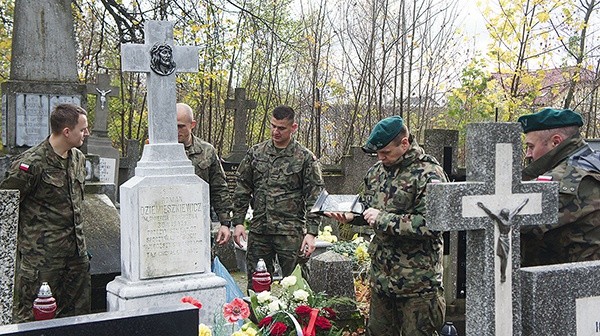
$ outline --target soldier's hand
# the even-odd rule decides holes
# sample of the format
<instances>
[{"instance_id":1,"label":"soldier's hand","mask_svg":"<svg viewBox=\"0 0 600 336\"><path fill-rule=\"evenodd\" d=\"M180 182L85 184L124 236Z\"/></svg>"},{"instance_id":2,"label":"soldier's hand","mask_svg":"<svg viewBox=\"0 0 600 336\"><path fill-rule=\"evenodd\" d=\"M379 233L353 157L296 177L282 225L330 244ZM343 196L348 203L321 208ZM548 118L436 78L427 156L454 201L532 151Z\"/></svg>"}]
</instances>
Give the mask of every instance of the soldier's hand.
<instances>
[{"instance_id":1,"label":"soldier's hand","mask_svg":"<svg viewBox=\"0 0 600 336\"><path fill-rule=\"evenodd\" d=\"M305 257L309 257L314 251L316 249L315 238L316 237L311 234L306 234L301 245L301 249L299 254Z\"/></svg>"},{"instance_id":2,"label":"soldier's hand","mask_svg":"<svg viewBox=\"0 0 600 336\"><path fill-rule=\"evenodd\" d=\"M245 228L243 224L240 224L235 226L234 235L234 241L238 247L242 248L243 246L241 240L242 239L247 242L247 234Z\"/></svg>"},{"instance_id":3,"label":"soldier's hand","mask_svg":"<svg viewBox=\"0 0 600 336\"><path fill-rule=\"evenodd\" d=\"M374 227L378 214L379 216L380 210L373 208L369 208L363 212L363 216L365 220L369 225L369 226Z\"/></svg>"},{"instance_id":4,"label":"soldier's hand","mask_svg":"<svg viewBox=\"0 0 600 336\"><path fill-rule=\"evenodd\" d=\"M347 223L353 220L354 219L354 215L353 213L339 212L325 212L324 215L328 217L332 218L342 223Z\"/></svg>"},{"instance_id":5,"label":"soldier's hand","mask_svg":"<svg viewBox=\"0 0 600 336\"><path fill-rule=\"evenodd\" d=\"M219 245L223 245L228 242L231 236L231 231L229 227L225 225L221 225L217 234L216 240Z\"/></svg>"}]
</instances>

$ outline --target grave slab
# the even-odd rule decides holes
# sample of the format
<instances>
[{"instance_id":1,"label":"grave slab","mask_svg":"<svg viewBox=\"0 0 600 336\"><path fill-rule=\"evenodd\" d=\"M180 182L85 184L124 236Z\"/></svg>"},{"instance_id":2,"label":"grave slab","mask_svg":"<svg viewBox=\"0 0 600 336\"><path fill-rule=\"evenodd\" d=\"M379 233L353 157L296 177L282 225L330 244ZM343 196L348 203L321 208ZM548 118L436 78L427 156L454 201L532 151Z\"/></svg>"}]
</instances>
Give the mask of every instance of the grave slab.
<instances>
[{"instance_id":1,"label":"grave slab","mask_svg":"<svg viewBox=\"0 0 600 336\"><path fill-rule=\"evenodd\" d=\"M133 336L137 335L150 336L198 336L198 309L188 304L181 304L174 306L152 307L143 309L85 315L10 325L0 327L0 335L11 336L78 336L83 335L106 336Z\"/></svg>"},{"instance_id":2,"label":"grave slab","mask_svg":"<svg viewBox=\"0 0 600 336\"><path fill-rule=\"evenodd\" d=\"M17 231L18 227L19 199L19 191L15 190L0 190L0 239L2 243L0 250L0 325L9 324L12 322L13 296L15 267Z\"/></svg>"},{"instance_id":3,"label":"grave slab","mask_svg":"<svg viewBox=\"0 0 600 336\"><path fill-rule=\"evenodd\" d=\"M522 286L523 336L530 336L539 335L541 330L546 335L583 336L600 335L600 285L600 261L589 261L581 262L522 268L521 273Z\"/></svg>"}]
</instances>

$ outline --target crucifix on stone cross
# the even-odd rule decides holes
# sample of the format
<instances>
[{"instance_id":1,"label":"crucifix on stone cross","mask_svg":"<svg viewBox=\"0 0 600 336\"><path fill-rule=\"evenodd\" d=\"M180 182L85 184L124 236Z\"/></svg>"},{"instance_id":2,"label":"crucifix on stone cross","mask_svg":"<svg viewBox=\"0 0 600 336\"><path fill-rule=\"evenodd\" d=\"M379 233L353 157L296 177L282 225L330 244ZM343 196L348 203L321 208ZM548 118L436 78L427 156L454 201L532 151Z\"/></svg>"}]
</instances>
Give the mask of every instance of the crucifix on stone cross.
<instances>
[{"instance_id":1,"label":"crucifix on stone cross","mask_svg":"<svg viewBox=\"0 0 600 336\"><path fill-rule=\"evenodd\" d=\"M540 225L556 223L558 211L558 185L553 182L521 182L522 147L521 140L521 129L518 123L479 123L467 125L467 182L429 184L427 190L427 225L431 230L442 231L467 230L466 334L482 336L521 335L520 286L518 271L520 263L520 244L519 227L525 225ZM505 248L506 258L499 256L501 248ZM505 280L501 279L504 267Z\"/></svg>"},{"instance_id":2,"label":"crucifix on stone cross","mask_svg":"<svg viewBox=\"0 0 600 336\"><path fill-rule=\"evenodd\" d=\"M105 137L107 136L108 112L109 112L108 105L108 97L118 97L119 95L118 87L114 86L110 86L110 76L107 74L97 74L97 84L86 84L87 94L91 94L96 95L95 118L93 130L92 134L96 134Z\"/></svg>"},{"instance_id":3,"label":"crucifix on stone cross","mask_svg":"<svg viewBox=\"0 0 600 336\"><path fill-rule=\"evenodd\" d=\"M226 109L235 109L234 126L234 140L233 151L240 151L244 152L247 148L246 136L247 116L247 110L256 108L257 104L255 100L246 99L246 90L243 88L236 88L235 90L234 99L226 99L225 104Z\"/></svg>"},{"instance_id":4,"label":"crucifix on stone cross","mask_svg":"<svg viewBox=\"0 0 600 336\"><path fill-rule=\"evenodd\" d=\"M148 112L149 144L177 143L176 104L176 91L175 74L183 72L198 72L198 46L174 46L173 35L173 22L163 21L146 21L144 29L145 37L145 44L121 44L121 63L122 71L137 72L147 72L148 102Z\"/></svg>"}]
</instances>

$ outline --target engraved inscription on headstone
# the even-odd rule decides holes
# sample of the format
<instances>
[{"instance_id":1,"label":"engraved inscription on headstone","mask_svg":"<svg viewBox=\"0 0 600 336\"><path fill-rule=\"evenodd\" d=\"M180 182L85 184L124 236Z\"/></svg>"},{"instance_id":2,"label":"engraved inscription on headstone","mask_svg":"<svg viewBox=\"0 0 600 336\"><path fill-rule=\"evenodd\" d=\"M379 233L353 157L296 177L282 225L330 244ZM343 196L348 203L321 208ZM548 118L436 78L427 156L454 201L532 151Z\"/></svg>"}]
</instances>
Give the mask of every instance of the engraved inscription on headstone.
<instances>
[{"instance_id":1,"label":"engraved inscription on headstone","mask_svg":"<svg viewBox=\"0 0 600 336\"><path fill-rule=\"evenodd\" d=\"M50 113L55 106L62 103L72 103L80 106L81 99L77 96L53 96L41 94L29 93L16 93L16 146L33 146L45 140L50 133L49 120Z\"/></svg>"},{"instance_id":2,"label":"engraved inscription on headstone","mask_svg":"<svg viewBox=\"0 0 600 336\"><path fill-rule=\"evenodd\" d=\"M145 279L182 274L201 273L211 270L204 270L200 261L204 256L200 247L203 243L203 228L202 224L208 205L203 201L201 193L196 192L197 185L179 186L157 186L140 188L139 197L140 243L140 278Z\"/></svg>"},{"instance_id":3,"label":"engraved inscription on headstone","mask_svg":"<svg viewBox=\"0 0 600 336\"><path fill-rule=\"evenodd\" d=\"M585 336L600 335L600 297L594 297L580 298L576 299L576 314L577 336Z\"/></svg>"},{"instance_id":4,"label":"engraved inscription on headstone","mask_svg":"<svg viewBox=\"0 0 600 336\"><path fill-rule=\"evenodd\" d=\"M99 173L98 177L100 182L104 183L115 184L115 172L117 168L116 165L116 159L112 158L106 158L100 157L99 164Z\"/></svg>"},{"instance_id":5,"label":"engraved inscription on headstone","mask_svg":"<svg viewBox=\"0 0 600 336\"><path fill-rule=\"evenodd\" d=\"M230 192L232 195L234 191L236 186L236 174L239 163L224 161L222 161L222 165L226 176L226 181Z\"/></svg>"},{"instance_id":6,"label":"engraved inscription on headstone","mask_svg":"<svg viewBox=\"0 0 600 336\"><path fill-rule=\"evenodd\" d=\"M49 115L48 98L46 95L32 94L17 94L16 99L16 146L32 146L44 140L49 134Z\"/></svg>"}]
</instances>

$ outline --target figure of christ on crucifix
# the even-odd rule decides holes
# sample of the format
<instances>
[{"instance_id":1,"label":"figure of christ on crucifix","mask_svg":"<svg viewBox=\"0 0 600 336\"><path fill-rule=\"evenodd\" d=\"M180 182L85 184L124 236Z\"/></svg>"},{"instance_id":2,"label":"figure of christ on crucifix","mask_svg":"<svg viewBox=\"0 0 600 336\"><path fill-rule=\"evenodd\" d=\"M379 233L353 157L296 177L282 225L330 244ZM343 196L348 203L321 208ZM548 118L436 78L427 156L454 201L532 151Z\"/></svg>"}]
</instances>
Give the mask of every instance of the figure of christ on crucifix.
<instances>
[{"instance_id":1,"label":"figure of christ on crucifix","mask_svg":"<svg viewBox=\"0 0 600 336\"><path fill-rule=\"evenodd\" d=\"M496 255L500 257L501 264L500 267L501 275L500 282L506 282L506 275L507 259L510 254L510 234L512 226L512 218L519 213L528 202L530 200L527 198L515 209L511 212L508 208L503 208L498 215L495 214L491 211L481 202L477 202L478 206L485 211L488 216L497 223L500 234L498 238L496 251Z\"/></svg>"}]
</instances>

